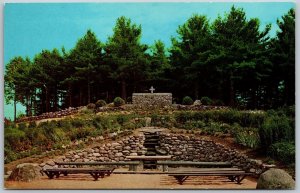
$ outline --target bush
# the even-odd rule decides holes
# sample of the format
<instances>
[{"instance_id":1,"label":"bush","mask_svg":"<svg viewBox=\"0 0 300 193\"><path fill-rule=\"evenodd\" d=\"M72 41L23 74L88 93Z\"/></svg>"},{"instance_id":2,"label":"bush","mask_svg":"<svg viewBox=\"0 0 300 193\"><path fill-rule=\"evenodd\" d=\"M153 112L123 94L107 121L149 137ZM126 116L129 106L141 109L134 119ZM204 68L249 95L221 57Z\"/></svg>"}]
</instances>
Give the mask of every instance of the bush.
<instances>
[{"instance_id":1,"label":"bush","mask_svg":"<svg viewBox=\"0 0 300 193\"><path fill-rule=\"evenodd\" d=\"M201 98L201 103L204 105L211 105L213 102L209 97L205 96Z\"/></svg>"},{"instance_id":2,"label":"bush","mask_svg":"<svg viewBox=\"0 0 300 193\"><path fill-rule=\"evenodd\" d=\"M64 119L62 119L57 121L57 126L61 128L66 131L72 128L71 120L68 118Z\"/></svg>"},{"instance_id":3,"label":"bush","mask_svg":"<svg viewBox=\"0 0 300 193\"><path fill-rule=\"evenodd\" d=\"M97 106L93 103L89 103L86 107L88 108L86 109L95 109L96 107Z\"/></svg>"},{"instance_id":4,"label":"bush","mask_svg":"<svg viewBox=\"0 0 300 193\"><path fill-rule=\"evenodd\" d=\"M115 107L117 107L121 106L125 104L125 101L120 97L116 97L113 102Z\"/></svg>"},{"instance_id":5,"label":"bush","mask_svg":"<svg viewBox=\"0 0 300 193\"><path fill-rule=\"evenodd\" d=\"M132 97L127 97L126 102L127 104L131 104L132 102Z\"/></svg>"},{"instance_id":6,"label":"bush","mask_svg":"<svg viewBox=\"0 0 300 193\"><path fill-rule=\"evenodd\" d=\"M122 125L126 122L128 122L129 118L129 116L128 115L124 115L120 114L121 115L117 115L116 119L119 124Z\"/></svg>"},{"instance_id":7,"label":"bush","mask_svg":"<svg viewBox=\"0 0 300 193\"><path fill-rule=\"evenodd\" d=\"M103 100L99 100L95 103L96 107L97 108L102 107L106 105L107 103Z\"/></svg>"},{"instance_id":8,"label":"bush","mask_svg":"<svg viewBox=\"0 0 300 193\"><path fill-rule=\"evenodd\" d=\"M192 105L193 103L193 101L191 97L187 96L185 96L182 101L182 104L185 105Z\"/></svg>"},{"instance_id":9,"label":"bush","mask_svg":"<svg viewBox=\"0 0 300 193\"><path fill-rule=\"evenodd\" d=\"M267 148L272 144L277 142L284 141L293 141L295 137L295 130L291 125L289 119L285 116L272 116L267 118L264 122L262 126L259 130L260 139L262 143L262 147Z\"/></svg>"},{"instance_id":10,"label":"bush","mask_svg":"<svg viewBox=\"0 0 300 193\"><path fill-rule=\"evenodd\" d=\"M73 119L71 121L72 126L76 128L79 128L85 126L85 120L77 118Z\"/></svg>"},{"instance_id":11,"label":"bush","mask_svg":"<svg viewBox=\"0 0 300 193\"><path fill-rule=\"evenodd\" d=\"M18 124L18 128L21 130L23 130L27 128L27 126L25 122L20 123Z\"/></svg>"},{"instance_id":12,"label":"bush","mask_svg":"<svg viewBox=\"0 0 300 193\"><path fill-rule=\"evenodd\" d=\"M260 139L257 131L250 130L248 131L242 130L244 131L239 131L235 132L235 140L237 143L242 145L246 147L252 148L254 149L259 147L260 143Z\"/></svg>"},{"instance_id":13,"label":"bush","mask_svg":"<svg viewBox=\"0 0 300 193\"><path fill-rule=\"evenodd\" d=\"M270 146L268 153L271 157L284 163L284 164L288 164L295 163L295 143L293 142L278 142L280 143L275 143Z\"/></svg>"},{"instance_id":14,"label":"bush","mask_svg":"<svg viewBox=\"0 0 300 193\"><path fill-rule=\"evenodd\" d=\"M34 121L30 121L32 122L29 122L28 128L36 128L37 126L36 122Z\"/></svg>"},{"instance_id":15,"label":"bush","mask_svg":"<svg viewBox=\"0 0 300 193\"><path fill-rule=\"evenodd\" d=\"M224 104L222 100L218 99L213 101L213 105L218 106L224 106Z\"/></svg>"}]
</instances>

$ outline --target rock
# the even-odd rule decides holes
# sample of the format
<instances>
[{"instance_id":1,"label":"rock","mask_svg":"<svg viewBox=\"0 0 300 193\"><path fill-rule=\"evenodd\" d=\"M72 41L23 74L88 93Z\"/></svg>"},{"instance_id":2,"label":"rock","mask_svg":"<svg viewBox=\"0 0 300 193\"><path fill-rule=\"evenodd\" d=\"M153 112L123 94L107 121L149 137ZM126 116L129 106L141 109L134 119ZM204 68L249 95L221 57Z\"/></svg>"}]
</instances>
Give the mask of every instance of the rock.
<instances>
[{"instance_id":1,"label":"rock","mask_svg":"<svg viewBox=\"0 0 300 193\"><path fill-rule=\"evenodd\" d=\"M292 178L288 173L281 169L278 169L272 168L262 174L261 174L258 180L256 189L295 189L295 182Z\"/></svg>"},{"instance_id":2,"label":"rock","mask_svg":"<svg viewBox=\"0 0 300 193\"><path fill-rule=\"evenodd\" d=\"M193 104L193 105L197 106L198 105L202 105L201 100L195 100Z\"/></svg>"},{"instance_id":3,"label":"rock","mask_svg":"<svg viewBox=\"0 0 300 193\"><path fill-rule=\"evenodd\" d=\"M115 154L116 157L120 157L123 156L123 153L120 152Z\"/></svg>"},{"instance_id":4,"label":"rock","mask_svg":"<svg viewBox=\"0 0 300 193\"><path fill-rule=\"evenodd\" d=\"M162 155L166 155L168 153L166 151L158 147L156 148L155 149L157 153Z\"/></svg>"},{"instance_id":5,"label":"rock","mask_svg":"<svg viewBox=\"0 0 300 193\"><path fill-rule=\"evenodd\" d=\"M89 162L91 160L84 158L83 161L85 162Z\"/></svg>"},{"instance_id":6,"label":"rock","mask_svg":"<svg viewBox=\"0 0 300 193\"><path fill-rule=\"evenodd\" d=\"M137 156L137 153L130 153L130 156Z\"/></svg>"},{"instance_id":7,"label":"rock","mask_svg":"<svg viewBox=\"0 0 300 193\"><path fill-rule=\"evenodd\" d=\"M111 133L109 133L108 136L109 138L113 138L117 136L117 133L115 132Z\"/></svg>"},{"instance_id":8,"label":"rock","mask_svg":"<svg viewBox=\"0 0 300 193\"><path fill-rule=\"evenodd\" d=\"M47 165L54 166L55 164L53 160L50 160L46 162Z\"/></svg>"},{"instance_id":9,"label":"rock","mask_svg":"<svg viewBox=\"0 0 300 193\"><path fill-rule=\"evenodd\" d=\"M81 157L79 155L75 155L74 157L75 159L79 159Z\"/></svg>"},{"instance_id":10,"label":"rock","mask_svg":"<svg viewBox=\"0 0 300 193\"><path fill-rule=\"evenodd\" d=\"M98 153L93 153L93 156L98 157L100 157L100 154Z\"/></svg>"},{"instance_id":11,"label":"rock","mask_svg":"<svg viewBox=\"0 0 300 193\"><path fill-rule=\"evenodd\" d=\"M126 146L122 149L126 150L130 150L132 148L130 146Z\"/></svg>"},{"instance_id":12,"label":"rock","mask_svg":"<svg viewBox=\"0 0 300 193\"><path fill-rule=\"evenodd\" d=\"M16 181L20 181L29 182L35 180L40 179L41 175L42 177L41 168L38 164L28 163L22 163L24 164L19 164L12 172L8 178L8 180Z\"/></svg>"},{"instance_id":13,"label":"rock","mask_svg":"<svg viewBox=\"0 0 300 193\"><path fill-rule=\"evenodd\" d=\"M92 153L95 151L93 149L89 148L85 150L87 151L85 152Z\"/></svg>"},{"instance_id":14,"label":"rock","mask_svg":"<svg viewBox=\"0 0 300 193\"><path fill-rule=\"evenodd\" d=\"M119 146L120 146L120 143L114 142L116 143L112 143L111 145L112 147Z\"/></svg>"},{"instance_id":15,"label":"rock","mask_svg":"<svg viewBox=\"0 0 300 193\"><path fill-rule=\"evenodd\" d=\"M175 154L173 155L181 155L183 153L178 151L173 153Z\"/></svg>"},{"instance_id":16,"label":"rock","mask_svg":"<svg viewBox=\"0 0 300 193\"><path fill-rule=\"evenodd\" d=\"M100 136L96 137L96 140L103 140L105 138L103 136Z\"/></svg>"},{"instance_id":17,"label":"rock","mask_svg":"<svg viewBox=\"0 0 300 193\"><path fill-rule=\"evenodd\" d=\"M150 127L151 125L151 118L149 117L145 117L145 125L146 127Z\"/></svg>"},{"instance_id":18,"label":"rock","mask_svg":"<svg viewBox=\"0 0 300 193\"><path fill-rule=\"evenodd\" d=\"M255 168L251 168L249 171L249 172L254 173L256 172L256 169Z\"/></svg>"}]
</instances>

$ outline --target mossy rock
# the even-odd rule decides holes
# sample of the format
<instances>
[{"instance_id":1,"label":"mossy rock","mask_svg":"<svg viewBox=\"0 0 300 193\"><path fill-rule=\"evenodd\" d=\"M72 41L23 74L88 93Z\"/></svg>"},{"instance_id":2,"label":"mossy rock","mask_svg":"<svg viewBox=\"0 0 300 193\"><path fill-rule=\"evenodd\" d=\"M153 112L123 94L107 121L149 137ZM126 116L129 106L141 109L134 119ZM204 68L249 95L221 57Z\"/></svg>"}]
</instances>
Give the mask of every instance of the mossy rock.
<instances>
[{"instance_id":1,"label":"mossy rock","mask_svg":"<svg viewBox=\"0 0 300 193\"><path fill-rule=\"evenodd\" d=\"M256 189L295 189L295 182L291 176L286 172L284 170L280 169L271 168L271 169L261 174L258 180Z\"/></svg>"},{"instance_id":2,"label":"mossy rock","mask_svg":"<svg viewBox=\"0 0 300 193\"><path fill-rule=\"evenodd\" d=\"M40 179L41 175L42 177L41 168L38 164L28 163L18 164L17 166L12 172L8 178L8 180L14 181L18 181L29 182L35 180Z\"/></svg>"}]
</instances>

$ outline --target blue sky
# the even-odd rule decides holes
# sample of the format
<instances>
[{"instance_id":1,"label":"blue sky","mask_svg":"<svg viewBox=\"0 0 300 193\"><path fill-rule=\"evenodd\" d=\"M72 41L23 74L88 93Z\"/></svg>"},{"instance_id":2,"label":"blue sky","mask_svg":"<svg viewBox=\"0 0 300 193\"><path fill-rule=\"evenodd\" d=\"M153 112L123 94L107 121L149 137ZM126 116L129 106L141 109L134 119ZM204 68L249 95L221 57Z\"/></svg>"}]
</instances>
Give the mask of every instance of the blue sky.
<instances>
[{"instance_id":1,"label":"blue sky","mask_svg":"<svg viewBox=\"0 0 300 193\"><path fill-rule=\"evenodd\" d=\"M153 44L155 40L161 39L168 47L171 45L170 36L176 36L176 29L194 14L202 14L207 16L211 22L219 15L224 17L224 13L229 11L232 5L243 8L246 13L247 18L259 18L262 27L269 23L272 24L271 36L275 35L278 28L275 21L284 14L291 8L295 7L295 3L281 2L282 3L266 2L214 3L206 3L202 2L194 3L176 3L171 3L73 3L44 3L40 4L32 3L11 3L5 4L4 11L4 64L6 64L15 56L29 57L32 58L43 49L61 48L63 46L68 50L75 46L77 40L85 34L88 28L95 32L100 42L105 42L108 36L112 35L112 30L118 17L123 16L129 17L133 22L142 26L142 43ZM5 105L4 110L4 117L13 117L13 109L12 105ZM19 110L23 111L25 109L19 106Z\"/></svg>"}]
</instances>

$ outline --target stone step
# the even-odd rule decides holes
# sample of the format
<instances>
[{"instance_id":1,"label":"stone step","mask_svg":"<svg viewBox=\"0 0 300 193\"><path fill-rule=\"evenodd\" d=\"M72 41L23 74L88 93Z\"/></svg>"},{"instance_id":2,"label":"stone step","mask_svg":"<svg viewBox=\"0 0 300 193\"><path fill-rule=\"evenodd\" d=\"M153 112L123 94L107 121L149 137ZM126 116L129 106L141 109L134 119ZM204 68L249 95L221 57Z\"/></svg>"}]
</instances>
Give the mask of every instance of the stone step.
<instances>
[{"instance_id":1,"label":"stone step","mask_svg":"<svg viewBox=\"0 0 300 193\"><path fill-rule=\"evenodd\" d=\"M145 139L145 142L158 142L160 140L158 139Z\"/></svg>"},{"instance_id":2,"label":"stone step","mask_svg":"<svg viewBox=\"0 0 300 193\"><path fill-rule=\"evenodd\" d=\"M145 135L145 139L153 138L158 139L159 137L159 135L152 134L150 135Z\"/></svg>"},{"instance_id":3,"label":"stone step","mask_svg":"<svg viewBox=\"0 0 300 193\"><path fill-rule=\"evenodd\" d=\"M152 142L144 142L144 145L143 143L144 147L149 146L153 146L154 147L158 145L158 143Z\"/></svg>"},{"instance_id":4,"label":"stone step","mask_svg":"<svg viewBox=\"0 0 300 193\"><path fill-rule=\"evenodd\" d=\"M154 152L147 152L146 151L145 156L156 156L156 153Z\"/></svg>"}]
</instances>

